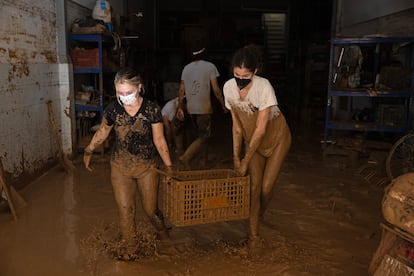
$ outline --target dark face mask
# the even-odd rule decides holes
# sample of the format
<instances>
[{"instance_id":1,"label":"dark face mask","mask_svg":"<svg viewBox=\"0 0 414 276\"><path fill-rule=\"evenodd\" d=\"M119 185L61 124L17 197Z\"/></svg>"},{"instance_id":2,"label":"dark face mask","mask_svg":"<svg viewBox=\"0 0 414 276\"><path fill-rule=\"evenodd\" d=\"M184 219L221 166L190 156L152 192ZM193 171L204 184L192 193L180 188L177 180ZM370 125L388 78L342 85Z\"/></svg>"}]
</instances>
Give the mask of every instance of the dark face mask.
<instances>
[{"instance_id":1,"label":"dark face mask","mask_svg":"<svg viewBox=\"0 0 414 276\"><path fill-rule=\"evenodd\" d=\"M240 88L238 89L242 89L246 87L251 81L251 79L242 79L235 77L236 82L238 87Z\"/></svg>"}]
</instances>

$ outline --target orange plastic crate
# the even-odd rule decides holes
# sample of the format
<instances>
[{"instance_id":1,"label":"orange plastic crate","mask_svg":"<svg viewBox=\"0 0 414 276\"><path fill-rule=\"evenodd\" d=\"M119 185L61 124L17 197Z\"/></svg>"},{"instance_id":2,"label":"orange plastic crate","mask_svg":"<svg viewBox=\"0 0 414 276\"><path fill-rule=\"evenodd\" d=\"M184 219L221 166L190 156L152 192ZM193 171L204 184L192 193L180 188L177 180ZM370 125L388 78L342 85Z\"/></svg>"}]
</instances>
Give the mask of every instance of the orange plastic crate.
<instances>
[{"instance_id":1,"label":"orange plastic crate","mask_svg":"<svg viewBox=\"0 0 414 276\"><path fill-rule=\"evenodd\" d=\"M242 219L248 218L250 209L250 180L249 176L240 177L232 170L221 169L215 170L181 171L173 173L175 178L160 176L161 184L161 192L162 210L167 220L172 224L176 226L184 226Z\"/></svg>"},{"instance_id":2,"label":"orange plastic crate","mask_svg":"<svg viewBox=\"0 0 414 276\"><path fill-rule=\"evenodd\" d=\"M72 49L70 52L71 57L72 61L74 67L83 68L98 68L99 66L99 53L98 48L90 49L84 49L78 48L80 49ZM106 53L105 49L103 49L102 58L103 66L106 65Z\"/></svg>"}]
</instances>

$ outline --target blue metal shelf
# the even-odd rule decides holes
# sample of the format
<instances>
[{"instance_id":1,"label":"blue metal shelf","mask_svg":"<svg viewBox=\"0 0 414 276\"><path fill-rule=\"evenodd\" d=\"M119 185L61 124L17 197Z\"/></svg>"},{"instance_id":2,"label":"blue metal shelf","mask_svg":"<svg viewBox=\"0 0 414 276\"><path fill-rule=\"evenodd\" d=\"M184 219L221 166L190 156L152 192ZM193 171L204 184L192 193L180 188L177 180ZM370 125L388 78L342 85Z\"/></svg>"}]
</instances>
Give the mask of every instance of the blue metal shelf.
<instances>
[{"instance_id":1,"label":"blue metal shelf","mask_svg":"<svg viewBox=\"0 0 414 276\"><path fill-rule=\"evenodd\" d=\"M68 35L68 39L72 41L86 41L95 42L100 41L104 42L113 43L113 39L111 34L110 33L106 33L86 34L80 34L72 33Z\"/></svg>"},{"instance_id":2,"label":"blue metal shelf","mask_svg":"<svg viewBox=\"0 0 414 276\"><path fill-rule=\"evenodd\" d=\"M344 38L336 37L331 39L329 68L328 91L325 117L324 142L325 145L329 140L329 130L338 130L384 132L399 132L403 133L408 132L411 128L411 119L414 115L413 108L414 78L414 37L348 37ZM388 91L365 88L361 88L351 89L334 87L333 81L334 77L336 63L335 58L335 47L344 47L348 45L364 45L369 47L373 46L372 49L374 57L374 62L373 77L379 72L379 54L376 50L378 45L394 43L404 43L406 42L411 43L411 55L407 60L413 70L411 73L411 86L405 91ZM374 122L353 122L335 121L331 119L332 101L338 97L358 97L381 98L399 98L404 100L407 107L407 120L406 124L398 127L381 125Z\"/></svg>"},{"instance_id":3,"label":"blue metal shelf","mask_svg":"<svg viewBox=\"0 0 414 276\"><path fill-rule=\"evenodd\" d=\"M68 37L69 42L74 42L74 41L90 46L98 48L98 67L89 68L73 67L73 74L91 74L98 75L99 79L97 85L97 89L99 93L99 104L95 105L89 105L75 104L75 111L78 112L82 111L97 112L99 113L99 119L102 120L103 106L103 96L104 92L103 87L103 74L106 72L110 72L110 70L105 70L103 67L103 48L111 45L114 43L112 35L104 33L105 34L69 34ZM78 152L83 152L83 148L78 148Z\"/></svg>"},{"instance_id":4,"label":"blue metal shelf","mask_svg":"<svg viewBox=\"0 0 414 276\"><path fill-rule=\"evenodd\" d=\"M98 68L90 67L92 68L86 68L74 67L73 70L74 73L77 74L95 74L106 73L110 73L113 72L109 69L101 68L96 67Z\"/></svg>"},{"instance_id":5,"label":"blue metal shelf","mask_svg":"<svg viewBox=\"0 0 414 276\"><path fill-rule=\"evenodd\" d=\"M87 105L75 104L75 111L92 111L101 112L103 111L103 107L98 105Z\"/></svg>"},{"instance_id":6,"label":"blue metal shelf","mask_svg":"<svg viewBox=\"0 0 414 276\"><path fill-rule=\"evenodd\" d=\"M82 68L74 66L74 74L85 74L89 73L94 74L101 74L104 72L103 63L103 47L107 45L113 45L113 37L109 34L69 34L68 39L73 42L73 41L89 43L95 44L96 48L98 48L98 67L88 68Z\"/></svg>"},{"instance_id":7,"label":"blue metal shelf","mask_svg":"<svg viewBox=\"0 0 414 276\"><path fill-rule=\"evenodd\" d=\"M381 132L405 132L409 131L409 128L405 127L404 127L382 126L375 123L353 122L339 122L331 121L327 123L327 127L330 129L335 130L351 130Z\"/></svg>"},{"instance_id":8,"label":"blue metal shelf","mask_svg":"<svg viewBox=\"0 0 414 276\"><path fill-rule=\"evenodd\" d=\"M374 44L379 43L383 44L388 43L395 43L410 42L414 42L414 37L358 37L352 38L354 37L349 37L343 38L337 37L331 39L331 43L337 45L361 44Z\"/></svg>"},{"instance_id":9,"label":"blue metal shelf","mask_svg":"<svg viewBox=\"0 0 414 276\"><path fill-rule=\"evenodd\" d=\"M395 98L410 98L412 97L412 93L408 91L388 91L362 90L331 90L330 95L333 96L340 96L361 97L376 97Z\"/></svg>"},{"instance_id":10,"label":"blue metal shelf","mask_svg":"<svg viewBox=\"0 0 414 276\"><path fill-rule=\"evenodd\" d=\"M74 67L73 71L74 71L75 74L97 74L102 73L102 70L99 68L84 68Z\"/></svg>"}]
</instances>

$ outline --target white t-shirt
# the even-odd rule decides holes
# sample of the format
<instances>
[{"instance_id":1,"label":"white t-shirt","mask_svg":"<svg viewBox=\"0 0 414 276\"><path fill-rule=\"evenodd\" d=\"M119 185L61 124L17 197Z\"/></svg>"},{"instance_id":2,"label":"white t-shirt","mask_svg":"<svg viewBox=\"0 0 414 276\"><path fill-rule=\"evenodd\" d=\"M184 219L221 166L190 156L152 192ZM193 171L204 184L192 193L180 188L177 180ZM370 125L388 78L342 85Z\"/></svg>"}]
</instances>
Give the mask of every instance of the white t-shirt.
<instances>
[{"instance_id":1,"label":"white t-shirt","mask_svg":"<svg viewBox=\"0 0 414 276\"><path fill-rule=\"evenodd\" d=\"M234 78L227 81L223 87L223 91L225 99L225 105L240 122L244 140L248 146L254 134L258 117L259 111L268 108L270 108L269 116L265 134L257 150L261 154L266 157L270 156L279 142L284 136L288 130L286 123L277 105L277 101L273 87L267 79L255 75L252 80L252 84L246 96L242 101L240 98L239 89Z\"/></svg>"},{"instance_id":2,"label":"white t-shirt","mask_svg":"<svg viewBox=\"0 0 414 276\"><path fill-rule=\"evenodd\" d=\"M211 83L210 84L211 79L217 78L219 76L219 72L214 64L210 62L202 60L198 60L190 63L185 66L182 72L181 80L184 81L185 90L185 94L187 101L187 110L189 114L212 114L212 109L210 97Z\"/></svg>"},{"instance_id":3,"label":"white t-shirt","mask_svg":"<svg viewBox=\"0 0 414 276\"><path fill-rule=\"evenodd\" d=\"M260 76L254 75L252 81L253 82L246 96L242 101L240 98L239 91L240 91L234 78L230 79L225 83L223 88L223 92L225 99L225 104L227 109L231 110L232 106L236 106L240 109L249 114L253 114L254 110L251 109L262 110L270 106L271 106L270 114L269 119L276 117L281 113L277 105L277 101L273 87L268 80Z\"/></svg>"},{"instance_id":4,"label":"white t-shirt","mask_svg":"<svg viewBox=\"0 0 414 276\"><path fill-rule=\"evenodd\" d=\"M161 111L162 117L167 116L169 121L171 122L173 119L177 111L178 105L178 97L177 97L168 101L164 106Z\"/></svg>"}]
</instances>

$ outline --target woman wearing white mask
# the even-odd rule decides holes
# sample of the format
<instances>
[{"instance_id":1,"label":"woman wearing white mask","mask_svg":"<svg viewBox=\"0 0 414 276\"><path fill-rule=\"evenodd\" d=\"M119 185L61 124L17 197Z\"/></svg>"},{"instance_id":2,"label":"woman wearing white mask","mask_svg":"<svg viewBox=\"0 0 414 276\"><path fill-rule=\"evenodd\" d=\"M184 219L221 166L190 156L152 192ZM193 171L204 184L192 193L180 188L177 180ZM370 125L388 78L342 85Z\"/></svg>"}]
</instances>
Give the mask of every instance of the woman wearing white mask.
<instances>
[{"instance_id":1,"label":"woman wearing white mask","mask_svg":"<svg viewBox=\"0 0 414 276\"><path fill-rule=\"evenodd\" d=\"M130 259L134 257L136 246L136 230L135 215L136 211L135 202L137 188L141 196L143 208L157 231L161 240L169 240L168 233L164 223L162 214L158 208L158 173L150 168L157 168L160 156L167 169L171 169L172 165L168 148L164 135L161 108L141 95L142 88L142 81L140 75L134 70L130 68L123 68L116 75L114 81L117 100L111 103L105 108L100 126L89 144L84 151L84 166L91 171L90 162L93 150L105 141L113 128L115 132L115 141L111 157L111 180L120 218L120 227L122 238L126 248L126 253L119 258Z\"/></svg>"}]
</instances>

